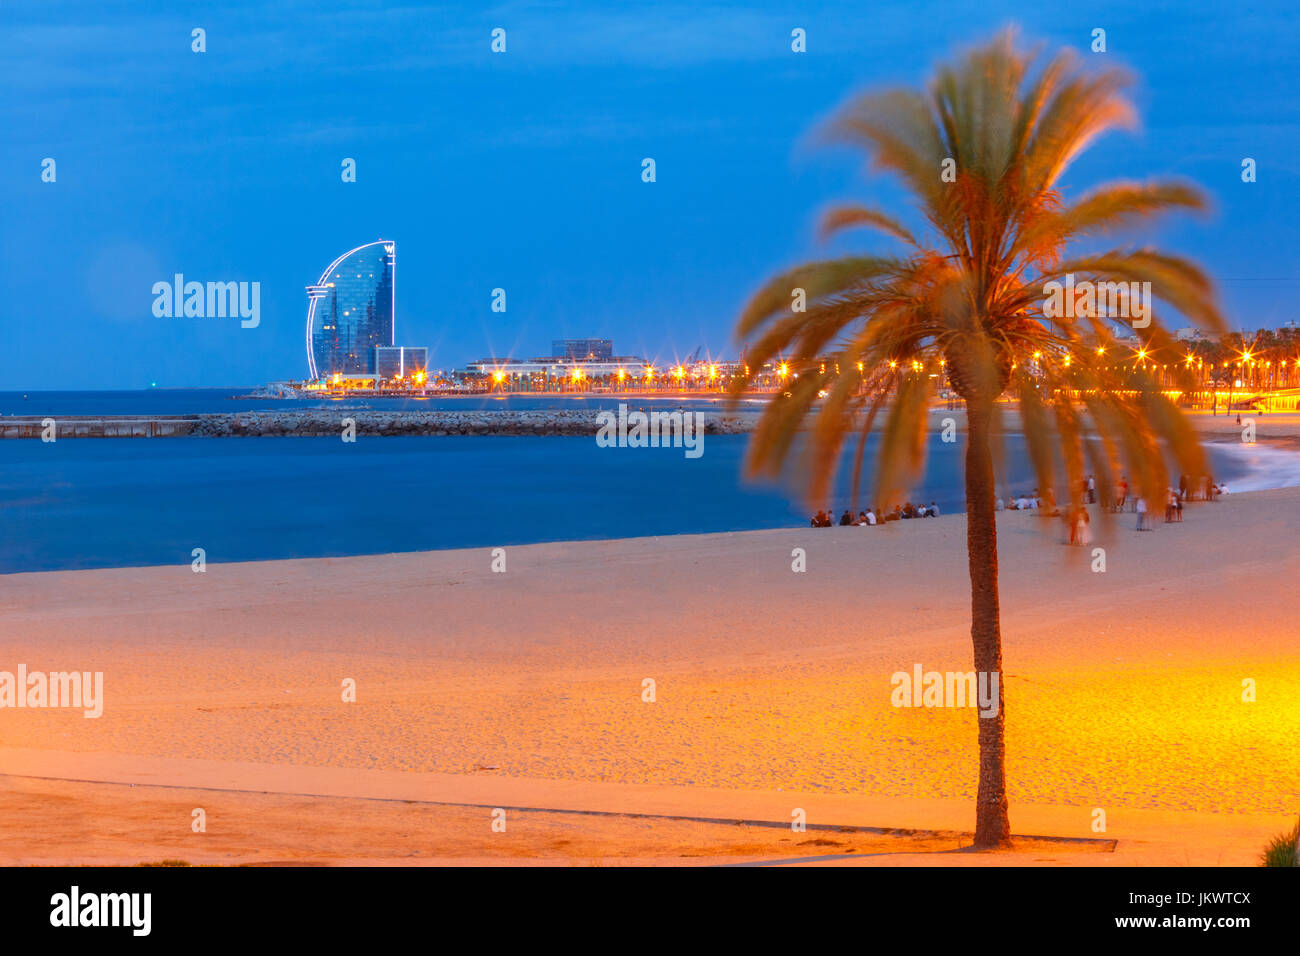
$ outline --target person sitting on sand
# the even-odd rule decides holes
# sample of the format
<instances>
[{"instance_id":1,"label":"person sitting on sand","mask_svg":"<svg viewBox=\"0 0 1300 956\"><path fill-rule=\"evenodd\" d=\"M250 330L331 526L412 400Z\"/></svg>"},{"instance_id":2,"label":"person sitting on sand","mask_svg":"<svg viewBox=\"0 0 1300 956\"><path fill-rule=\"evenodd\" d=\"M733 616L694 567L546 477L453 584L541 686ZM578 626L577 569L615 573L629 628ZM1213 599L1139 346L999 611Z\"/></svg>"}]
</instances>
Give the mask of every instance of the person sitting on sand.
<instances>
[{"instance_id":1,"label":"person sitting on sand","mask_svg":"<svg viewBox=\"0 0 1300 956\"><path fill-rule=\"evenodd\" d=\"M933 500L929 506L928 515L932 517L938 516L940 513L937 505Z\"/></svg>"},{"instance_id":2,"label":"person sitting on sand","mask_svg":"<svg viewBox=\"0 0 1300 956\"><path fill-rule=\"evenodd\" d=\"M864 521L867 526L875 526L877 523L877 517L874 510L870 506L864 515Z\"/></svg>"},{"instance_id":3,"label":"person sitting on sand","mask_svg":"<svg viewBox=\"0 0 1300 956\"><path fill-rule=\"evenodd\" d=\"M851 526L853 523L853 518L851 513L847 508L841 516L839 522L840 526Z\"/></svg>"},{"instance_id":4,"label":"person sitting on sand","mask_svg":"<svg viewBox=\"0 0 1300 956\"><path fill-rule=\"evenodd\" d=\"M1003 499L1000 496L995 499L995 511L1003 511L1005 507Z\"/></svg>"}]
</instances>

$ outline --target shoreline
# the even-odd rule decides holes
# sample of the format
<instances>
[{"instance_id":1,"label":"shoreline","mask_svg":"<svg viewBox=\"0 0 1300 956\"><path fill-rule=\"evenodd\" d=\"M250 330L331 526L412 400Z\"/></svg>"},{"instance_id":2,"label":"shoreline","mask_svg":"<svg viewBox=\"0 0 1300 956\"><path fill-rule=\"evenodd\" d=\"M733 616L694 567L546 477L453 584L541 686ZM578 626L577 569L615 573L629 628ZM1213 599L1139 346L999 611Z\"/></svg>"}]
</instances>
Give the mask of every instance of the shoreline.
<instances>
[{"instance_id":1,"label":"shoreline","mask_svg":"<svg viewBox=\"0 0 1300 956\"><path fill-rule=\"evenodd\" d=\"M621 543L666 542L808 531L825 532L834 528L862 533L864 529L859 525L842 526L837 523L828 528L814 528L801 522L787 525L720 531L684 531L665 534L646 534L611 537L561 538L522 542L502 541L499 546L508 549L563 546L592 547L616 545ZM206 562L215 567L251 567L301 561L333 562L360 559L433 555L482 554L492 550L488 547L457 545L447 547L389 551L366 551L307 556L261 558L224 562ZM0 571L0 582L24 576L103 573L173 569L173 564L146 563L142 564L120 564L92 567ZM1045 536L1065 528L1062 513L1052 514L1043 509L1005 509L998 514L1016 515L1018 520L1051 520L1039 526ZM925 524L946 519L965 518L965 511L950 511L933 518L882 521L864 532L869 538L878 535L886 528ZM1133 511L1102 513L1098 504L1086 505L1095 529L1101 522L1126 523L1132 520ZM1288 485L1230 491L1229 500L1295 490L1300 493L1300 481ZM1157 510L1152 510L1153 522L1159 523Z\"/></svg>"},{"instance_id":2,"label":"shoreline","mask_svg":"<svg viewBox=\"0 0 1300 956\"><path fill-rule=\"evenodd\" d=\"M324 538L305 515L320 505L280 491L283 469L258 482L262 460L293 462L291 471L302 470L294 443L282 446L262 442L190 446L183 442L139 451L169 490L215 470L218 475L238 475L243 468L255 469L247 481L235 478L213 486L217 503L246 493L273 504L250 511L246 530L230 534L208 504L191 502L161 487L150 493L147 480L136 492L135 519L94 520L96 501L115 508L110 492L97 493L103 474L113 489L128 475L128 490L141 483L129 476L138 455L135 447L69 445L63 453L39 444L13 457L15 466L40 476L48 466L76 486L84 485L79 512L68 506L52 510L42 529L31 517L15 527L29 527L23 546L9 552L0 567L0 576L81 570L162 567L174 559L189 564L194 543L204 544L206 559L220 555L223 563L259 563L290 559L339 559L390 554L453 553L481 548L569 544L586 547L602 542L687 539L710 534L744 534L807 529L808 515L823 505L800 509L789 491L771 483L741 481L732 492L716 489L713 477L698 487L702 496L762 492L752 510L734 511L728 519L716 520L716 510L660 521L652 514L621 520L543 520L526 527L508 522L446 522L417 533L375 533L363 526ZM1288 443L1263 440L1249 447L1209 436L1217 477L1225 480L1233 496L1300 486L1300 453ZM392 445L379 441L361 446L366 454L352 472L372 461L390 468L409 454L428 455L443 447L409 437ZM729 481L744 449L744 439L736 435L713 447L709 468ZM944 517L965 514L959 475L916 501L939 499ZM456 480L438 482L426 476L394 485L397 494L417 503L404 489L441 489L437 494L456 494ZM332 456L337 434L304 448L308 465ZM578 438L558 450L566 454L610 460ZM482 453L504 462L519 457L509 437ZM546 439L521 436L522 452L551 459ZM568 486L562 472L540 480L543 498ZM1002 497L1029 490L1033 476L1027 473L1018 481L998 485ZM25 495L20 487L6 508L20 510L31 501L43 500L35 487ZM477 440L462 436L447 453L479 456ZM152 517L144 501L152 501L177 518L170 522ZM847 507L847 488L834 498L833 518ZM693 467L679 462L656 480ZM84 536L103 533L111 544L102 546ZM878 537L879 529L854 529ZM638 479L619 468L623 480ZM879 504L864 497L860 505Z\"/></svg>"}]
</instances>

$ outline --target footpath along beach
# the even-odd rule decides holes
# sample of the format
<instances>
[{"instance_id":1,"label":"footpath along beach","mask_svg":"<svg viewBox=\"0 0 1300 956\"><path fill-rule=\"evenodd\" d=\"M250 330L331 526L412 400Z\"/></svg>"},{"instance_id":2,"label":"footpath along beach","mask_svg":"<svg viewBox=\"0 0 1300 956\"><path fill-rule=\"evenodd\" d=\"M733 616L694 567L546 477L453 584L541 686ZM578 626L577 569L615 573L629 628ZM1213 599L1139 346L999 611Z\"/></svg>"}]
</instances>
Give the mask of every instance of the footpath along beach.
<instances>
[{"instance_id":1,"label":"footpath along beach","mask_svg":"<svg viewBox=\"0 0 1300 956\"><path fill-rule=\"evenodd\" d=\"M579 862L785 861L835 856L873 864L977 862L955 850L973 821L976 714L968 708L894 708L890 675L914 670L967 671L971 666L964 516L874 528L801 529L508 547L505 573L493 573L490 549L237 564L15 574L0 576L0 670L103 671L103 716L87 720L79 709L0 710L0 857L5 863L186 861L194 863L528 859ZM1092 523L1107 569L1096 573L1091 554L1064 546L1059 521L1009 512L999 518L1009 785L1014 832L1072 842L1021 845L1006 862L1253 865L1263 844L1300 814L1300 650L1293 593L1300 562L1300 489L1278 489L1189 505L1184 522L1137 535L1131 513ZM917 836L840 832L840 827L915 829ZM506 832L491 831L493 808L509 808ZM806 550L807 572L792 573L792 549ZM806 812L809 831L790 832L794 811ZM205 809L206 833L192 830L193 809ZM356 703L342 700L345 680L355 680ZM14 839L34 829L47 835L38 843Z\"/></svg>"}]
</instances>

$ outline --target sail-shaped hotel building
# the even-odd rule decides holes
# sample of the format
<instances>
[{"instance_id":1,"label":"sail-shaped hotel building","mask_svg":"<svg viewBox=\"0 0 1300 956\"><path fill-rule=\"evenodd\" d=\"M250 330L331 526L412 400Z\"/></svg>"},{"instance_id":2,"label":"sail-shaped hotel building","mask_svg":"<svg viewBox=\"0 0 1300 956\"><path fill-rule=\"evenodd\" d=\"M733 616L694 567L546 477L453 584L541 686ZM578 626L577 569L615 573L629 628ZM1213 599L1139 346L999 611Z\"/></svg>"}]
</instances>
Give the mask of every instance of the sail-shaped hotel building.
<instances>
[{"instance_id":1,"label":"sail-shaped hotel building","mask_svg":"<svg viewBox=\"0 0 1300 956\"><path fill-rule=\"evenodd\" d=\"M378 240L347 251L328 266L314 285L308 286L307 353L311 379L341 377L375 377L379 373L377 349L395 347L395 242Z\"/></svg>"}]
</instances>

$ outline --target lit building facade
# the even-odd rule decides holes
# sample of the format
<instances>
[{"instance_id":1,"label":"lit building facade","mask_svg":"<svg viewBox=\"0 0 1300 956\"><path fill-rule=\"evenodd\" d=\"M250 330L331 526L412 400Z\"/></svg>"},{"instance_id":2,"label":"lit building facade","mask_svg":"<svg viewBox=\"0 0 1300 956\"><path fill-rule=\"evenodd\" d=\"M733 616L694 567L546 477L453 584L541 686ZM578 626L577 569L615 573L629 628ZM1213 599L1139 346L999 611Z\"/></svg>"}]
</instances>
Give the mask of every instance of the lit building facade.
<instances>
[{"instance_id":1,"label":"lit building facade","mask_svg":"<svg viewBox=\"0 0 1300 956\"><path fill-rule=\"evenodd\" d=\"M307 350L310 378L376 376L377 347L393 347L395 340L395 242L380 240L353 249L338 258L324 271L316 284L308 287Z\"/></svg>"},{"instance_id":2,"label":"lit building facade","mask_svg":"<svg viewBox=\"0 0 1300 956\"><path fill-rule=\"evenodd\" d=\"M552 341L552 357L574 361L610 361L614 359L612 343L611 339L566 339Z\"/></svg>"},{"instance_id":3,"label":"lit building facade","mask_svg":"<svg viewBox=\"0 0 1300 956\"><path fill-rule=\"evenodd\" d=\"M412 378L415 374L427 371L427 347L378 346L375 350L375 372L378 378L391 380Z\"/></svg>"}]
</instances>

